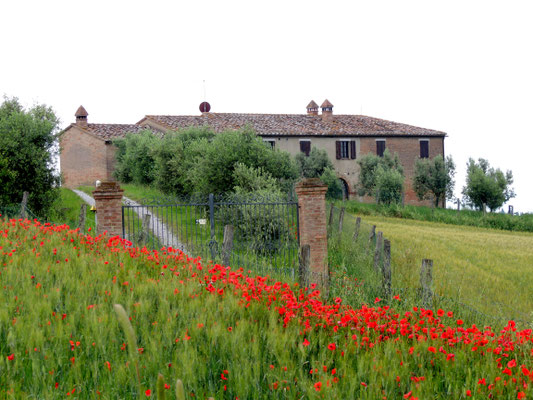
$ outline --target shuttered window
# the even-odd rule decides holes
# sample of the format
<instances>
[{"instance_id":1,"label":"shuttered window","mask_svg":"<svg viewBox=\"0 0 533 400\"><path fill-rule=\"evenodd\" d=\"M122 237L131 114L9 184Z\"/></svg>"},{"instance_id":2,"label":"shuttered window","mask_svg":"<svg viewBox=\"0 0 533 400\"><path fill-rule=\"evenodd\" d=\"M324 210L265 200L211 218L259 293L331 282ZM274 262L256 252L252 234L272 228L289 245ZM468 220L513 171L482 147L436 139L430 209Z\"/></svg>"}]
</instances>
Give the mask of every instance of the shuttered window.
<instances>
[{"instance_id":1,"label":"shuttered window","mask_svg":"<svg viewBox=\"0 0 533 400\"><path fill-rule=\"evenodd\" d=\"M351 141L350 144L350 158L352 159L356 159L356 143L355 141Z\"/></svg>"},{"instance_id":2,"label":"shuttered window","mask_svg":"<svg viewBox=\"0 0 533 400\"><path fill-rule=\"evenodd\" d=\"M303 153L308 157L311 149L311 141L307 140L305 140L300 141L300 151Z\"/></svg>"},{"instance_id":3,"label":"shuttered window","mask_svg":"<svg viewBox=\"0 0 533 400\"><path fill-rule=\"evenodd\" d=\"M376 143L376 154L382 158L386 147L386 143L385 140L377 140Z\"/></svg>"},{"instance_id":4,"label":"shuttered window","mask_svg":"<svg viewBox=\"0 0 533 400\"><path fill-rule=\"evenodd\" d=\"M336 159L355 159L356 157L356 148L355 141L341 140L337 141L336 142Z\"/></svg>"},{"instance_id":5,"label":"shuttered window","mask_svg":"<svg viewBox=\"0 0 533 400\"><path fill-rule=\"evenodd\" d=\"M420 140L420 158L429 158L429 141L427 140Z\"/></svg>"}]
</instances>

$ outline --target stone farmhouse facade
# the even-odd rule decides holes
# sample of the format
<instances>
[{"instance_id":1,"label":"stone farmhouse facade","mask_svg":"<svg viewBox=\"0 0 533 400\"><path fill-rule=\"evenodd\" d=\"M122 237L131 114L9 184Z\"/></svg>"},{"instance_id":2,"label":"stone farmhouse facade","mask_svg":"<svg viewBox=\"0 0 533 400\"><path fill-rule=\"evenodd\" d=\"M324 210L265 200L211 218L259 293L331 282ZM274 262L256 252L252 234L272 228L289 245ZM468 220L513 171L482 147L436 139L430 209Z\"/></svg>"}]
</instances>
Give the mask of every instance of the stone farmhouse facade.
<instances>
[{"instance_id":1,"label":"stone farmhouse facade","mask_svg":"<svg viewBox=\"0 0 533 400\"><path fill-rule=\"evenodd\" d=\"M135 133L145 129L161 133L193 126L208 126L217 133L230 129L238 129L250 125L261 138L273 147L295 155L301 152L308 154L313 146L325 150L332 161L338 176L343 184L346 197L357 198L356 185L358 181L359 167L356 161L364 154L372 153L382 155L385 149L398 154L406 175L405 196L405 204L430 204L418 200L412 188L411 182L414 172L414 163L418 157L434 157L440 154L444 157L444 141L446 133L361 115L333 115L333 105L326 99L320 107L313 101L309 102L306 114L251 114L203 112L197 116L147 115L135 124L98 124L88 123L88 113L81 105L76 112L76 121L64 130L61 139L61 149L60 162L64 186L71 188L87 184L93 184L97 180L112 180L115 162L115 148L111 140L123 137L129 132Z\"/></svg>"}]
</instances>

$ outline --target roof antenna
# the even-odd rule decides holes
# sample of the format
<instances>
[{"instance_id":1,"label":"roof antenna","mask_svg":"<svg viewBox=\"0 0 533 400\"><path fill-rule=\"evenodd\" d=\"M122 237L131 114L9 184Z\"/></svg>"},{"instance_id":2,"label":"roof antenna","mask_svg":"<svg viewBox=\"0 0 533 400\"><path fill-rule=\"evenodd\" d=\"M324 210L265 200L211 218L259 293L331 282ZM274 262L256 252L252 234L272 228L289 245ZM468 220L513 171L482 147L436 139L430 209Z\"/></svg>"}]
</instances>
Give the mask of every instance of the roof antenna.
<instances>
[{"instance_id":1,"label":"roof antenna","mask_svg":"<svg viewBox=\"0 0 533 400\"><path fill-rule=\"evenodd\" d=\"M206 91L205 80L203 80L203 81L204 101L201 103L199 108L202 113L202 114L207 113L209 112L211 108L210 104L206 101Z\"/></svg>"}]
</instances>

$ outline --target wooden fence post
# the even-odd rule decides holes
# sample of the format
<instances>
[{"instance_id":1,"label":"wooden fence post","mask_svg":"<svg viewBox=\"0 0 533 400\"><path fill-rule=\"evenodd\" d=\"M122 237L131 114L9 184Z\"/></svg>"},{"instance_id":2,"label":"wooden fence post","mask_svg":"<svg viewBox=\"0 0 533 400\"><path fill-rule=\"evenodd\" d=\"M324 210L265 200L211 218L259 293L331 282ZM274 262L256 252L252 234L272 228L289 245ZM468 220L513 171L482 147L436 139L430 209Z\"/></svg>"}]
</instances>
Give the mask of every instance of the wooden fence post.
<instances>
[{"instance_id":1,"label":"wooden fence post","mask_svg":"<svg viewBox=\"0 0 533 400\"><path fill-rule=\"evenodd\" d=\"M343 206L340 211L339 220L339 233L342 233L343 223L343 221L345 209Z\"/></svg>"},{"instance_id":2,"label":"wooden fence post","mask_svg":"<svg viewBox=\"0 0 533 400\"><path fill-rule=\"evenodd\" d=\"M461 200L457 199L457 215L459 215L460 211L460 201Z\"/></svg>"},{"instance_id":3,"label":"wooden fence post","mask_svg":"<svg viewBox=\"0 0 533 400\"><path fill-rule=\"evenodd\" d=\"M421 290L422 294L422 303L425 308L429 308L432 303L432 299L433 295L431 287L432 283L432 278L433 260L429 259L423 259L422 262L420 277Z\"/></svg>"},{"instance_id":4,"label":"wooden fence post","mask_svg":"<svg viewBox=\"0 0 533 400\"><path fill-rule=\"evenodd\" d=\"M389 239L384 239L384 259L382 271L383 277L382 284L383 294L386 299L389 299L391 295L392 277L391 270L391 245Z\"/></svg>"},{"instance_id":5,"label":"wooden fence post","mask_svg":"<svg viewBox=\"0 0 533 400\"><path fill-rule=\"evenodd\" d=\"M86 210L87 206L84 202L80 207L80 212L78 224L78 228L82 233L85 232L86 218Z\"/></svg>"},{"instance_id":6,"label":"wooden fence post","mask_svg":"<svg viewBox=\"0 0 533 400\"><path fill-rule=\"evenodd\" d=\"M329 216L328 225L329 229L332 225L334 210L334 206L335 205L331 204L330 212Z\"/></svg>"},{"instance_id":7,"label":"wooden fence post","mask_svg":"<svg viewBox=\"0 0 533 400\"><path fill-rule=\"evenodd\" d=\"M380 265L381 255L383 236L383 234L380 230L377 235L376 245L374 257L374 269L377 273L380 269Z\"/></svg>"},{"instance_id":8,"label":"wooden fence post","mask_svg":"<svg viewBox=\"0 0 533 400\"><path fill-rule=\"evenodd\" d=\"M234 229L233 225L225 225L224 229L223 246L223 265L228 266L230 262L230 258L232 250L233 244Z\"/></svg>"},{"instance_id":9,"label":"wooden fence post","mask_svg":"<svg viewBox=\"0 0 533 400\"><path fill-rule=\"evenodd\" d=\"M29 194L27 191L23 191L23 196L21 204L21 218L25 219L26 217L27 219L27 206Z\"/></svg>"},{"instance_id":10,"label":"wooden fence post","mask_svg":"<svg viewBox=\"0 0 533 400\"><path fill-rule=\"evenodd\" d=\"M357 217L356 220L355 230L353 238L353 239L355 242L358 238L360 229L361 219L360 217Z\"/></svg>"},{"instance_id":11,"label":"wooden fence post","mask_svg":"<svg viewBox=\"0 0 533 400\"><path fill-rule=\"evenodd\" d=\"M298 271L300 287L304 288L309 285L310 265L310 244L305 244L300 246L299 253L299 271Z\"/></svg>"},{"instance_id":12,"label":"wooden fence post","mask_svg":"<svg viewBox=\"0 0 533 400\"><path fill-rule=\"evenodd\" d=\"M151 214L147 213L145 213L142 218L142 226L138 241L140 246L146 245L148 241L150 229L150 226Z\"/></svg>"},{"instance_id":13,"label":"wooden fence post","mask_svg":"<svg viewBox=\"0 0 533 400\"><path fill-rule=\"evenodd\" d=\"M374 225L372 225L371 230L369 236L369 244L374 239L375 235L376 226Z\"/></svg>"}]
</instances>

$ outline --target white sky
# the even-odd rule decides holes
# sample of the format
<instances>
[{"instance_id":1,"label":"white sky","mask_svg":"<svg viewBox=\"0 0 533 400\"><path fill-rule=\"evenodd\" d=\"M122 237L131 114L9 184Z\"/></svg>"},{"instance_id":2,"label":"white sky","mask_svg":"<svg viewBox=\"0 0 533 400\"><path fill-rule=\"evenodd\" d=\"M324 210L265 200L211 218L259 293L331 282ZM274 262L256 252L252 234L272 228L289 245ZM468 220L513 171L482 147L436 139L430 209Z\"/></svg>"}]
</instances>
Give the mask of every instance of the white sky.
<instances>
[{"instance_id":1,"label":"white sky","mask_svg":"<svg viewBox=\"0 0 533 400\"><path fill-rule=\"evenodd\" d=\"M327 97L334 105L334 114L362 114L447 132L445 152L452 155L458 167L456 194L461 192L467 158L485 157L494 166L514 173L517 197L511 201L517 211L533 211L532 157L533 127L529 120L533 109L533 1L431 1L333 1L156 1L3 0L0 4L0 95L16 96L26 105L38 102L52 105L65 127L74 120L74 112L81 103L89 113L89 122L108 123L135 123L147 114L197 115L199 103L204 99L203 79L213 112L276 113L305 113L305 107L312 98L319 104Z\"/></svg>"}]
</instances>

